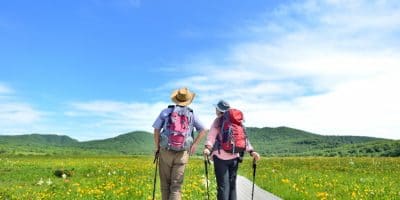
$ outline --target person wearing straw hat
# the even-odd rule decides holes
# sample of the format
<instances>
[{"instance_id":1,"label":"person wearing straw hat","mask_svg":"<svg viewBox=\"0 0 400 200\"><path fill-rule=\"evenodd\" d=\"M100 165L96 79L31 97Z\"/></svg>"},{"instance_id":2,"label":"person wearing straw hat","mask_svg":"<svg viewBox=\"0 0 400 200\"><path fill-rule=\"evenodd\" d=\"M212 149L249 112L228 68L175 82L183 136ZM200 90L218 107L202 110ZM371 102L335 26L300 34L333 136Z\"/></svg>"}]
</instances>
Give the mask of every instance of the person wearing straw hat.
<instances>
[{"instance_id":1,"label":"person wearing straw hat","mask_svg":"<svg viewBox=\"0 0 400 200\"><path fill-rule=\"evenodd\" d=\"M159 171L161 192L163 200L181 200L181 186L183 183L185 167L189 159L189 155L194 153L198 144L205 135L206 131L203 125L192 110L188 107L192 102L195 96L195 93L191 92L188 88L184 87L174 91L171 95L171 99L175 104L161 111L161 112L153 124L154 132L154 140L156 151L159 155ZM197 137L193 140L193 132L195 128L198 133Z\"/></svg>"},{"instance_id":2,"label":"person wearing straw hat","mask_svg":"<svg viewBox=\"0 0 400 200\"><path fill-rule=\"evenodd\" d=\"M231 153L224 150L225 149L220 148L218 142L221 142L216 138L221 135L222 124L222 120L224 113L231 109L229 103L223 100L221 100L215 105L215 109L217 117L216 118L211 126L210 130L205 143L205 147L202 153L207 156L211 155L214 162L214 170L216 178L217 184L217 200L237 200L236 187L236 180L237 172L241 158L240 154L235 152ZM249 141L247 139L246 144L245 151L250 153L250 154L256 161L260 159L260 155L254 151Z\"/></svg>"}]
</instances>

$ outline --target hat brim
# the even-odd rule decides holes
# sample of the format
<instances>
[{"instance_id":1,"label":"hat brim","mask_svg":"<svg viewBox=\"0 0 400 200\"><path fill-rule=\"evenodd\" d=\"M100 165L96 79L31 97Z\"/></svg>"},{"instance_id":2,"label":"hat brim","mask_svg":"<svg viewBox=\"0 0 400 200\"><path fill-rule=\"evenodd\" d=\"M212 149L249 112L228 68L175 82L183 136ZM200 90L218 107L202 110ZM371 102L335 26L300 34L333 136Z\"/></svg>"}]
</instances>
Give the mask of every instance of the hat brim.
<instances>
[{"instance_id":1,"label":"hat brim","mask_svg":"<svg viewBox=\"0 0 400 200\"><path fill-rule=\"evenodd\" d=\"M227 111L229 109L224 110L220 109L217 104L213 104L214 106L218 111L223 113Z\"/></svg>"},{"instance_id":2,"label":"hat brim","mask_svg":"<svg viewBox=\"0 0 400 200\"><path fill-rule=\"evenodd\" d=\"M171 99L176 105L183 106L187 106L191 104L195 96L195 93L190 92L189 91L187 95L189 96L188 100L184 101L180 101L177 99L177 95L179 90L175 90L171 95Z\"/></svg>"}]
</instances>

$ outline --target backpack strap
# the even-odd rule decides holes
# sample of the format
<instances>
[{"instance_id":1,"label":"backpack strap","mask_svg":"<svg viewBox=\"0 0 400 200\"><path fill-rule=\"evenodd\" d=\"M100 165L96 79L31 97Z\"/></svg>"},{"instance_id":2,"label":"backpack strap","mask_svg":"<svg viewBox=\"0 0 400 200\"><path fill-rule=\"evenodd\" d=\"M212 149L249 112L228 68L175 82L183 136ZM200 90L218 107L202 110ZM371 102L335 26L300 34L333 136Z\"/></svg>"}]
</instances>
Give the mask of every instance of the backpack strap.
<instances>
[{"instance_id":1,"label":"backpack strap","mask_svg":"<svg viewBox=\"0 0 400 200\"><path fill-rule=\"evenodd\" d=\"M169 106L166 108L170 108L174 109L176 107L182 107L182 108L185 106L172 105L168 105ZM193 113L193 109L189 108L191 107L186 107L189 111L189 112Z\"/></svg>"},{"instance_id":2,"label":"backpack strap","mask_svg":"<svg viewBox=\"0 0 400 200\"><path fill-rule=\"evenodd\" d=\"M166 127L166 125L171 122L169 121L174 108L175 108L175 105L168 105L167 109L170 109L170 111L164 121L163 126L165 129ZM169 122L166 121L167 119L168 121Z\"/></svg>"},{"instance_id":3,"label":"backpack strap","mask_svg":"<svg viewBox=\"0 0 400 200\"><path fill-rule=\"evenodd\" d=\"M194 118L193 109L190 109L192 108L186 106L185 108L190 112L188 113L192 113L189 115L189 127L191 131L191 137L194 138Z\"/></svg>"}]
</instances>

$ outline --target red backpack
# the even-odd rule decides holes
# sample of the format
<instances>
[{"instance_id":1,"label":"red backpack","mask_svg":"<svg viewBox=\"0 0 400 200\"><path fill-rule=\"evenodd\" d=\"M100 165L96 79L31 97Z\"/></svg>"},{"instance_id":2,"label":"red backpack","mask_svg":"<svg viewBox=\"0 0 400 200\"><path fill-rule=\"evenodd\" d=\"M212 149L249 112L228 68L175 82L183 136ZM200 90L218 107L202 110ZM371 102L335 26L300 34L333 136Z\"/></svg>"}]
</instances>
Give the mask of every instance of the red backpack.
<instances>
[{"instance_id":1,"label":"red backpack","mask_svg":"<svg viewBox=\"0 0 400 200\"><path fill-rule=\"evenodd\" d=\"M245 128L242 123L243 119L243 114L240 110L234 109L230 109L225 112L221 118L221 132L217 138L217 140L219 143L219 148L221 148L227 152L232 153L241 153L246 150L247 142L247 137L246 133Z\"/></svg>"}]
</instances>

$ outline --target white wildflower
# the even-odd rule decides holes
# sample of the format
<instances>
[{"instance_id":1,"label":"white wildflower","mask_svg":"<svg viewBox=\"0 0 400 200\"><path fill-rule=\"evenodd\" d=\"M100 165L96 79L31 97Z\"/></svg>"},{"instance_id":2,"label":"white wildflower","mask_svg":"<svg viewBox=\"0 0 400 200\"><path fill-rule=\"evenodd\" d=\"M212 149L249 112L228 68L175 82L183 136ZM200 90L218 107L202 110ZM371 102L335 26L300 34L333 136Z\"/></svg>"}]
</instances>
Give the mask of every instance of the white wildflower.
<instances>
[{"instance_id":1,"label":"white wildflower","mask_svg":"<svg viewBox=\"0 0 400 200\"><path fill-rule=\"evenodd\" d=\"M63 173L62 176L63 179L66 179L67 177L67 175Z\"/></svg>"},{"instance_id":2,"label":"white wildflower","mask_svg":"<svg viewBox=\"0 0 400 200\"><path fill-rule=\"evenodd\" d=\"M42 185L44 182L42 178L41 177L37 184L40 185Z\"/></svg>"},{"instance_id":3,"label":"white wildflower","mask_svg":"<svg viewBox=\"0 0 400 200\"><path fill-rule=\"evenodd\" d=\"M207 186L207 182L209 186L210 188L211 181L209 180L206 181L205 179L203 182L204 186Z\"/></svg>"},{"instance_id":4,"label":"white wildflower","mask_svg":"<svg viewBox=\"0 0 400 200\"><path fill-rule=\"evenodd\" d=\"M46 185L51 185L53 183L50 178L49 178L46 183L48 184Z\"/></svg>"}]
</instances>

